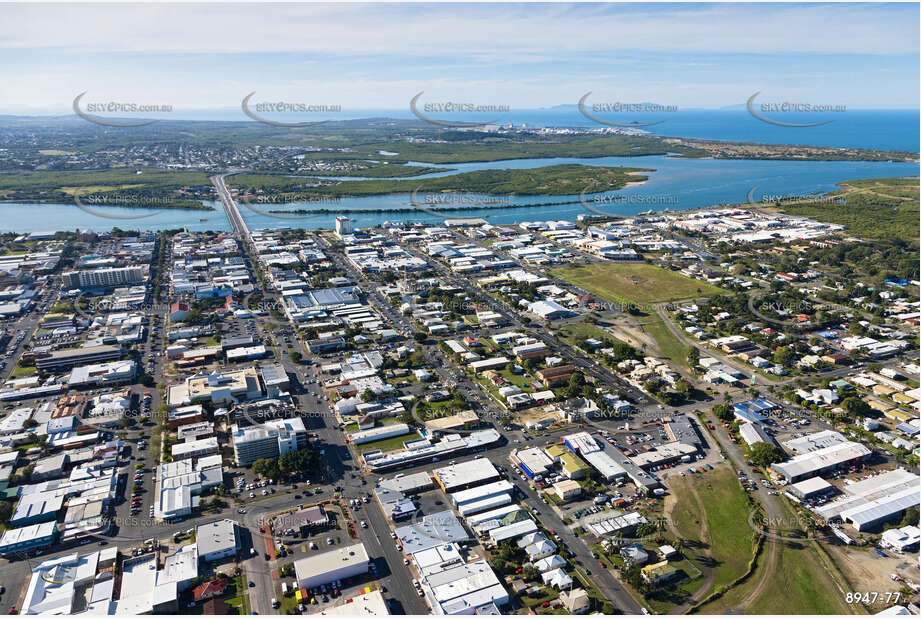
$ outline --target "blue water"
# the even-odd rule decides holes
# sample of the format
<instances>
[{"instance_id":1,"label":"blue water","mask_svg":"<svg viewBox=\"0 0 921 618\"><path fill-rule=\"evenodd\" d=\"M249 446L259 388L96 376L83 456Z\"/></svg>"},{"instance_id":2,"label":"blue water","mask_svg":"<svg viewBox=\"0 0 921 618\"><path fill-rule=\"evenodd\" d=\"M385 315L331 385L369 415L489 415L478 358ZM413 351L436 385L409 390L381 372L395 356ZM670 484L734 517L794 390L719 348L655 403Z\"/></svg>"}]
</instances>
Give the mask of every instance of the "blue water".
<instances>
[{"instance_id":1,"label":"blue water","mask_svg":"<svg viewBox=\"0 0 921 618\"><path fill-rule=\"evenodd\" d=\"M594 196L588 191L585 200L591 209L579 203L535 208L517 208L432 214L426 212L349 214L358 227L377 225L387 221L439 222L444 218L485 217L489 222L502 224L549 219L573 219L580 214L593 214L592 208L616 215L630 215L649 210L685 210L721 204L745 204L752 197L756 203L768 195L798 196L833 190L837 182L863 178L919 175L919 164L898 162L753 161L747 160L683 159L661 156L626 157L531 159L451 165L452 170L426 176L440 176L482 169L521 169L568 163L602 166L624 166L656 169L645 183ZM0 231L21 232L82 229L105 231L117 227L124 229L148 229L229 230L228 223L218 202L208 202L213 211L195 211L132 209L93 206L93 215L68 204L0 204ZM283 217L272 216L268 210L333 208L354 209L382 209L411 207L409 194L340 199L334 204L306 203L240 206L241 213L251 229L282 227L310 228L332 228L336 214ZM567 196L499 196L513 205L579 200L579 194ZM150 214L147 218L129 220L106 219L109 214L118 216ZM417 195L418 202L427 203L425 193ZM615 202L603 197L622 196L622 200Z\"/></svg>"},{"instance_id":2,"label":"blue water","mask_svg":"<svg viewBox=\"0 0 921 618\"><path fill-rule=\"evenodd\" d=\"M766 93L755 100L755 110L772 119L793 123L832 122L819 127L783 127L761 121L750 114L744 107L717 110L693 109L656 113L596 113L604 119L620 123L665 121L642 129L657 136L675 136L705 139L762 143L791 144L893 150L919 151L919 110L846 110L842 112L793 113L776 113L760 112L759 102L775 103ZM463 113L430 115L439 120L470 122L492 122L541 127L604 127L580 113L575 104L545 109L512 109L508 112L479 114ZM407 109L344 109L339 113L316 116L309 119L335 121L371 118L390 118L406 120L419 120ZM249 121L239 108L220 110L203 110L181 114L168 113L168 120L188 119L195 120ZM304 116L279 114L277 119L284 121L302 121ZM590 112L592 103L602 103L591 98L586 102Z\"/></svg>"}]
</instances>

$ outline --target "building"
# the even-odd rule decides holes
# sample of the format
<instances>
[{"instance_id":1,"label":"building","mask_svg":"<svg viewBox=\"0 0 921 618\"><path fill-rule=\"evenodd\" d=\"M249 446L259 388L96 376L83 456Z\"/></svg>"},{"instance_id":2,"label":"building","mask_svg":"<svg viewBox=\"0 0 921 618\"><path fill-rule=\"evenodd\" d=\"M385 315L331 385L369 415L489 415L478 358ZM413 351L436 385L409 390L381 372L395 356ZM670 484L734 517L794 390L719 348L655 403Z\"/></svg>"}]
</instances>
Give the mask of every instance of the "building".
<instances>
[{"instance_id":1,"label":"building","mask_svg":"<svg viewBox=\"0 0 921 618\"><path fill-rule=\"evenodd\" d=\"M217 437L212 436L200 439L172 444L171 447L171 453L173 461L178 461L186 459L198 458L219 453L219 447Z\"/></svg>"},{"instance_id":2,"label":"building","mask_svg":"<svg viewBox=\"0 0 921 618\"><path fill-rule=\"evenodd\" d=\"M795 483L790 486L790 492L795 496L803 500L809 500L823 496L835 492L834 486L819 477L813 477L806 480Z\"/></svg>"},{"instance_id":3,"label":"building","mask_svg":"<svg viewBox=\"0 0 921 618\"><path fill-rule=\"evenodd\" d=\"M352 433L346 436L353 444L357 445L409 434L410 430L409 426L404 423L394 423Z\"/></svg>"},{"instance_id":4,"label":"building","mask_svg":"<svg viewBox=\"0 0 921 618\"><path fill-rule=\"evenodd\" d=\"M842 485L845 496L817 507L813 510L819 517L827 521L841 520L852 524L858 531L873 528L882 523L898 519L908 507L919 505L921 485L918 476L901 468L882 473L854 483Z\"/></svg>"},{"instance_id":5,"label":"building","mask_svg":"<svg viewBox=\"0 0 921 618\"><path fill-rule=\"evenodd\" d=\"M315 615L326 616L368 617L389 615L387 603L380 590L375 590L347 599L343 604L320 611Z\"/></svg>"},{"instance_id":6,"label":"building","mask_svg":"<svg viewBox=\"0 0 921 618\"><path fill-rule=\"evenodd\" d=\"M347 216L337 216L335 219L335 229L336 235L340 237L351 235L353 232L351 221Z\"/></svg>"},{"instance_id":7,"label":"building","mask_svg":"<svg viewBox=\"0 0 921 618\"><path fill-rule=\"evenodd\" d=\"M915 551L919 549L919 541L921 541L921 530L916 526L905 526L901 528L894 528L886 530L882 533L880 544L885 547L901 553L909 551Z\"/></svg>"},{"instance_id":8,"label":"building","mask_svg":"<svg viewBox=\"0 0 921 618\"><path fill-rule=\"evenodd\" d=\"M247 466L259 459L268 458L276 458L286 454L306 447L308 442L307 432L301 417L294 417L287 419L265 421L261 426L241 428L234 424L231 428L231 435L236 463L237 466Z\"/></svg>"},{"instance_id":9,"label":"building","mask_svg":"<svg viewBox=\"0 0 921 618\"><path fill-rule=\"evenodd\" d=\"M556 483L552 486L553 491L561 501L565 502L576 498L581 495L582 491L581 485L576 481L567 479Z\"/></svg>"},{"instance_id":10,"label":"building","mask_svg":"<svg viewBox=\"0 0 921 618\"><path fill-rule=\"evenodd\" d=\"M301 559L294 562L296 577L300 589L307 589L322 585L337 580L352 577L366 573L370 562L368 554L362 542L346 547Z\"/></svg>"},{"instance_id":11,"label":"building","mask_svg":"<svg viewBox=\"0 0 921 618\"><path fill-rule=\"evenodd\" d=\"M576 588L568 591L566 590L560 592L559 598L567 612L574 615L588 612L591 608L591 598L585 590L581 588Z\"/></svg>"},{"instance_id":12,"label":"building","mask_svg":"<svg viewBox=\"0 0 921 618\"><path fill-rule=\"evenodd\" d=\"M537 447L522 449L516 449L511 452L509 456L509 461L518 467L529 479L533 479L537 476L543 476L547 474L554 464L554 460L543 450Z\"/></svg>"},{"instance_id":13,"label":"building","mask_svg":"<svg viewBox=\"0 0 921 618\"><path fill-rule=\"evenodd\" d=\"M836 470L858 464L871 454L870 450L862 444L846 441L828 447L809 452L796 456L785 462L772 464L771 469L774 473L784 477L789 483L793 483Z\"/></svg>"},{"instance_id":14,"label":"building","mask_svg":"<svg viewBox=\"0 0 921 618\"><path fill-rule=\"evenodd\" d=\"M148 267L138 266L131 266L122 268L107 268L66 272L62 274L63 286L68 289L107 288L145 282L148 275Z\"/></svg>"},{"instance_id":15,"label":"building","mask_svg":"<svg viewBox=\"0 0 921 618\"><path fill-rule=\"evenodd\" d=\"M769 444L775 444L774 440L763 428L760 424L745 422L740 424L739 431L741 437L749 447L757 443L762 442Z\"/></svg>"},{"instance_id":16,"label":"building","mask_svg":"<svg viewBox=\"0 0 921 618\"><path fill-rule=\"evenodd\" d=\"M36 355L35 365L41 372L60 372L71 369L80 365L97 364L120 359L123 351L120 345L99 345L79 348L70 348Z\"/></svg>"},{"instance_id":17,"label":"building","mask_svg":"<svg viewBox=\"0 0 921 618\"><path fill-rule=\"evenodd\" d=\"M500 475L495 466L486 457L439 468L433 471L433 477L435 481L444 492L450 493L488 483L499 479Z\"/></svg>"},{"instance_id":18,"label":"building","mask_svg":"<svg viewBox=\"0 0 921 618\"><path fill-rule=\"evenodd\" d=\"M48 546L53 543L57 535L57 528L54 521L49 521L28 526L6 530L0 538L0 555L6 555L16 552Z\"/></svg>"},{"instance_id":19,"label":"building","mask_svg":"<svg viewBox=\"0 0 921 618\"><path fill-rule=\"evenodd\" d=\"M677 577L679 574L678 570L666 561L656 563L646 566L641 569L641 575L644 580L653 585L659 585L667 582Z\"/></svg>"},{"instance_id":20,"label":"building","mask_svg":"<svg viewBox=\"0 0 921 618\"><path fill-rule=\"evenodd\" d=\"M200 560L207 562L216 562L236 555L241 546L236 524L232 519L222 519L208 524L200 525L196 528L196 543Z\"/></svg>"},{"instance_id":21,"label":"building","mask_svg":"<svg viewBox=\"0 0 921 618\"><path fill-rule=\"evenodd\" d=\"M396 528L395 533L402 547L403 555L410 556L446 543L463 543L471 540L470 536L453 512L446 510L427 515L410 524Z\"/></svg>"}]
</instances>

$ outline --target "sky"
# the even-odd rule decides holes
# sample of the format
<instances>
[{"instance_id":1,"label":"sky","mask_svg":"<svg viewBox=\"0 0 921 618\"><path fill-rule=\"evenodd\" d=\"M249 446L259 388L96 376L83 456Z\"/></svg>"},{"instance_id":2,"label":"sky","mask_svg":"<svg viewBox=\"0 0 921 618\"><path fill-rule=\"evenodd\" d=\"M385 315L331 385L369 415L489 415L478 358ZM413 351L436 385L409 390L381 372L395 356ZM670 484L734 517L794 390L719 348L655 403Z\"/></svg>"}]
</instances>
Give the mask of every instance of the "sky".
<instances>
[{"instance_id":1,"label":"sky","mask_svg":"<svg viewBox=\"0 0 921 618\"><path fill-rule=\"evenodd\" d=\"M757 90L767 99L840 105L853 109L919 108L919 4L551 4L137 4L60 5L50 4L0 4L0 113L69 113L74 97L85 90L85 100L173 105L174 110L237 108L245 95L257 91L256 100L336 105L349 109L407 109L411 98L423 90L427 101L451 101L526 109L576 103L589 90L593 101L653 102L685 108L716 108L742 104Z\"/></svg>"}]
</instances>

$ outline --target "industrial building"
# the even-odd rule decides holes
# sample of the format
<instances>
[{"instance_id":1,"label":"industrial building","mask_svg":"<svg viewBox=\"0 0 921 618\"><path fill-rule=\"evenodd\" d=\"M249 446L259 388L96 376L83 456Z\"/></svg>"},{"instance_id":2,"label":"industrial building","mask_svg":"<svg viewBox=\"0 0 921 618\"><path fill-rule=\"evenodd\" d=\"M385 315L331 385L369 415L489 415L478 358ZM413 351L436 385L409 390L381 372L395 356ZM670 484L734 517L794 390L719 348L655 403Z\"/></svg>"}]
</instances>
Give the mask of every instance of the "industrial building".
<instances>
[{"instance_id":1,"label":"industrial building","mask_svg":"<svg viewBox=\"0 0 921 618\"><path fill-rule=\"evenodd\" d=\"M446 543L463 543L471 540L470 536L456 516L449 509L426 516L412 524L396 528L395 533L402 546L403 553L407 556L411 556L418 552Z\"/></svg>"},{"instance_id":2,"label":"industrial building","mask_svg":"<svg viewBox=\"0 0 921 618\"><path fill-rule=\"evenodd\" d=\"M788 482L793 483L836 470L861 463L872 452L861 444L849 441L845 441L831 446L797 455L786 462L772 464L771 469L774 473L784 477Z\"/></svg>"},{"instance_id":3,"label":"industrial building","mask_svg":"<svg viewBox=\"0 0 921 618\"><path fill-rule=\"evenodd\" d=\"M346 547L301 559L294 562L296 577L300 589L307 589L326 584L335 580L343 579L363 574L368 571L369 559L368 554L362 542Z\"/></svg>"},{"instance_id":4,"label":"industrial building","mask_svg":"<svg viewBox=\"0 0 921 618\"><path fill-rule=\"evenodd\" d=\"M921 504L921 481L918 476L904 469L898 468L842 487L845 496L815 508L813 512L826 521L839 520L850 523L859 531L873 528L882 523L896 519L902 515L906 509Z\"/></svg>"},{"instance_id":5,"label":"industrial building","mask_svg":"<svg viewBox=\"0 0 921 618\"><path fill-rule=\"evenodd\" d=\"M444 492L450 493L488 483L500 479L499 471L487 458L481 458L455 464L433 470L433 477L435 481Z\"/></svg>"},{"instance_id":6,"label":"industrial building","mask_svg":"<svg viewBox=\"0 0 921 618\"><path fill-rule=\"evenodd\" d=\"M808 500L816 498L832 493L836 491L835 487L820 477L812 477L812 478L790 485L790 492L795 496L803 500Z\"/></svg>"}]
</instances>

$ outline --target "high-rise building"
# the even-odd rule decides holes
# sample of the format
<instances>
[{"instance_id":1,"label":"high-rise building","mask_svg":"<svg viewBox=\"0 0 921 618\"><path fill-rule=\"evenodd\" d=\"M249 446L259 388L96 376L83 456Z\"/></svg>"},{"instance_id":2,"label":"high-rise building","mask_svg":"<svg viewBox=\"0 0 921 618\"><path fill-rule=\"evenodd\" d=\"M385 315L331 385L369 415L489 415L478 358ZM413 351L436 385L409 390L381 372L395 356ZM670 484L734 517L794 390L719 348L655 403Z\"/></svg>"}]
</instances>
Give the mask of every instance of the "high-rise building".
<instances>
[{"instance_id":1,"label":"high-rise building","mask_svg":"<svg viewBox=\"0 0 921 618\"><path fill-rule=\"evenodd\" d=\"M337 216L335 220L335 230L337 235L341 237L343 236L352 234L353 230L352 229L351 221L348 217L344 216Z\"/></svg>"}]
</instances>

